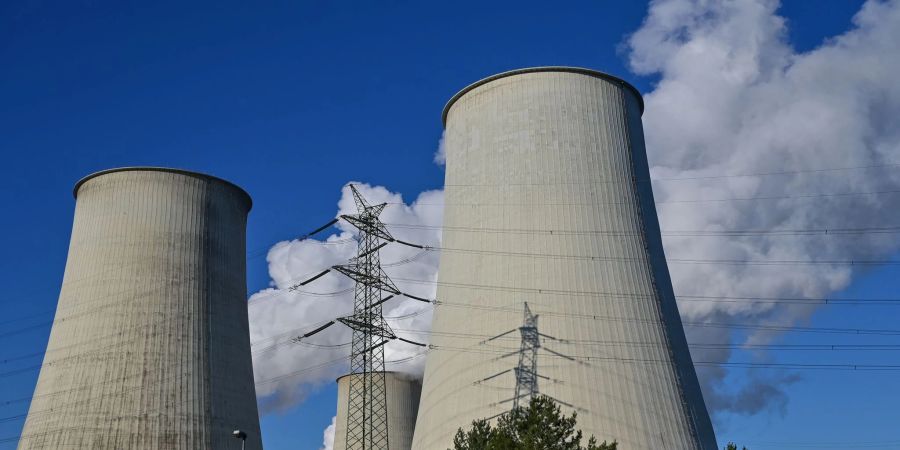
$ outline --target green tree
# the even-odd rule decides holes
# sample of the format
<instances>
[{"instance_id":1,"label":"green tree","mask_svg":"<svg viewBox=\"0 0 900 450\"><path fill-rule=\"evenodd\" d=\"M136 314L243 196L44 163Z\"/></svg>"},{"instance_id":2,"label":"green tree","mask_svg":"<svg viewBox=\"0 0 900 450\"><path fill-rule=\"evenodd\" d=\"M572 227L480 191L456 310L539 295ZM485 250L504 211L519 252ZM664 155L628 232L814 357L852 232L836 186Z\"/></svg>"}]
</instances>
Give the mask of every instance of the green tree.
<instances>
[{"instance_id":1,"label":"green tree","mask_svg":"<svg viewBox=\"0 0 900 450\"><path fill-rule=\"evenodd\" d=\"M737 445L732 442L729 442L725 448L724 450L737 450ZM742 447L742 450L748 450L747 447Z\"/></svg>"},{"instance_id":2,"label":"green tree","mask_svg":"<svg viewBox=\"0 0 900 450\"><path fill-rule=\"evenodd\" d=\"M617 450L617 442L598 444L593 436L589 439L586 446L581 445L583 431L575 429L577 413L567 416L563 415L553 400L545 396L534 396L527 407L517 409L500 417L494 427L485 419L473 421L471 430L465 431L460 427L454 438L454 450Z\"/></svg>"}]
</instances>

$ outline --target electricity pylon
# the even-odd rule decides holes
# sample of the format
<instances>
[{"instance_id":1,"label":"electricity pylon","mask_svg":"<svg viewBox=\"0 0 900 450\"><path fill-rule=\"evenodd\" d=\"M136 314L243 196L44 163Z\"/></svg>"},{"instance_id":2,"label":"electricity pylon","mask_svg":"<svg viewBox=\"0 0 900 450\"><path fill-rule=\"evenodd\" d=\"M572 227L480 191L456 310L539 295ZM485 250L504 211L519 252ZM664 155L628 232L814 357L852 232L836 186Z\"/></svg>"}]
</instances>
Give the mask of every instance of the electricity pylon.
<instances>
[{"instance_id":1,"label":"electricity pylon","mask_svg":"<svg viewBox=\"0 0 900 450\"><path fill-rule=\"evenodd\" d=\"M343 215L306 235L303 239L326 229L342 218L359 230L358 254L346 265L336 265L290 288L294 290L319 278L333 270L341 273L355 281L353 314L333 320L301 336L294 338L292 342L298 342L324 330L338 321L353 330L351 347L346 446L347 450L389 450L385 372L384 345L394 339L418 346L426 345L396 336L382 314L382 305L394 296L403 296L426 303L432 301L400 291L383 270L380 261L379 251L391 242L422 249L426 247L396 239L388 231L379 217L387 204L370 205L352 183L350 187L357 209L357 214Z\"/></svg>"},{"instance_id":2,"label":"electricity pylon","mask_svg":"<svg viewBox=\"0 0 900 450\"><path fill-rule=\"evenodd\" d=\"M358 211L358 214L341 216L348 222L356 227L360 234L357 256L346 265L332 267L355 281L353 315L338 320L353 330L349 373L362 375L349 377L349 401L346 445L348 450L360 449L387 450L389 446L384 365L384 344L396 337L382 315L383 292L389 292L391 296L401 293L380 266L379 250L389 242L394 240L378 217L387 204L370 206L355 187L350 185Z\"/></svg>"}]
</instances>

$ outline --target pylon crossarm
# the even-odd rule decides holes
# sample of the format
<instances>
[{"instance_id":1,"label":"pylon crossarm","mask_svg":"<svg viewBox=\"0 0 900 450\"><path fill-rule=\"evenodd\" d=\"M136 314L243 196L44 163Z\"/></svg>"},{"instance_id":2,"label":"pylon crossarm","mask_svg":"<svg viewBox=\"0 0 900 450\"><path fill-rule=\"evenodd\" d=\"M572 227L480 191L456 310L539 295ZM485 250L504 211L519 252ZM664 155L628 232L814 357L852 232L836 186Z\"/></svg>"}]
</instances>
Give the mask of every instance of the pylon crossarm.
<instances>
[{"instance_id":1,"label":"pylon crossarm","mask_svg":"<svg viewBox=\"0 0 900 450\"><path fill-rule=\"evenodd\" d=\"M320 278L330 272L333 269L327 269L323 271L304 281L296 284L288 288L289 291L295 291L300 287L310 283Z\"/></svg>"},{"instance_id":2,"label":"pylon crossarm","mask_svg":"<svg viewBox=\"0 0 900 450\"><path fill-rule=\"evenodd\" d=\"M396 338L396 335L389 328L378 326L362 320L346 318L338 318L337 320L355 331L359 331L371 334L371 335L391 339Z\"/></svg>"},{"instance_id":3,"label":"pylon crossarm","mask_svg":"<svg viewBox=\"0 0 900 450\"><path fill-rule=\"evenodd\" d=\"M301 339L309 337L318 333L326 329L336 323L335 322L334 320L333 320L315 329L296 338L294 339L297 341L301 340Z\"/></svg>"},{"instance_id":4,"label":"pylon crossarm","mask_svg":"<svg viewBox=\"0 0 900 450\"><path fill-rule=\"evenodd\" d=\"M357 215L342 215L340 217L355 227L363 233L391 242L396 241L387 230L385 226L376 218L378 214L374 214L373 220L368 220Z\"/></svg>"},{"instance_id":5,"label":"pylon crossarm","mask_svg":"<svg viewBox=\"0 0 900 450\"><path fill-rule=\"evenodd\" d=\"M338 265L332 266L332 269L337 271L345 275L355 281L370 286L377 283L377 278L369 274L359 270L359 264L348 264L346 265Z\"/></svg>"},{"instance_id":6,"label":"pylon crossarm","mask_svg":"<svg viewBox=\"0 0 900 450\"><path fill-rule=\"evenodd\" d=\"M383 269L379 266L377 271L379 280L381 281L380 288L385 291L390 292L396 295L407 295L402 293Z\"/></svg>"},{"instance_id":7,"label":"pylon crossarm","mask_svg":"<svg viewBox=\"0 0 900 450\"><path fill-rule=\"evenodd\" d=\"M416 296L403 292L400 294L411 299L426 303L435 303L435 301L420 297Z\"/></svg>"},{"instance_id":8,"label":"pylon crossarm","mask_svg":"<svg viewBox=\"0 0 900 450\"><path fill-rule=\"evenodd\" d=\"M335 218L323 226L322 226L300 237L298 240L301 241L308 239L312 236L330 227L339 221L339 218Z\"/></svg>"},{"instance_id":9,"label":"pylon crossarm","mask_svg":"<svg viewBox=\"0 0 900 450\"><path fill-rule=\"evenodd\" d=\"M428 246L407 242L399 239L395 239L392 241L406 246L417 248L425 250L431 249L432 248Z\"/></svg>"},{"instance_id":10,"label":"pylon crossarm","mask_svg":"<svg viewBox=\"0 0 900 450\"><path fill-rule=\"evenodd\" d=\"M384 242L379 245L365 252L360 254L356 257L358 260L362 260L364 257L376 252L387 245L388 245L388 242Z\"/></svg>"},{"instance_id":11,"label":"pylon crossarm","mask_svg":"<svg viewBox=\"0 0 900 450\"><path fill-rule=\"evenodd\" d=\"M392 294L370 305L367 309L370 309L378 306L386 302L395 296L396 295Z\"/></svg>"},{"instance_id":12,"label":"pylon crossarm","mask_svg":"<svg viewBox=\"0 0 900 450\"><path fill-rule=\"evenodd\" d=\"M387 276L382 273L381 277L369 274L360 269L366 269L360 264L350 264L346 265L336 265L331 268L343 274L357 282L379 290L385 291L395 295L399 295L403 294L399 290Z\"/></svg>"},{"instance_id":13,"label":"pylon crossarm","mask_svg":"<svg viewBox=\"0 0 900 450\"><path fill-rule=\"evenodd\" d=\"M413 345L423 347L425 347L427 344L417 342L403 338L397 336L396 339L403 342Z\"/></svg>"},{"instance_id":14,"label":"pylon crossarm","mask_svg":"<svg viewBox=\"0 0 900 450\"><path fill-rule=\"evenodd\" d=\"M369 352L377 348L385 345L391 339L383 339L382 341L367 348L362 350L359 354L364 354Z\"/></svg>"}]
</instances>

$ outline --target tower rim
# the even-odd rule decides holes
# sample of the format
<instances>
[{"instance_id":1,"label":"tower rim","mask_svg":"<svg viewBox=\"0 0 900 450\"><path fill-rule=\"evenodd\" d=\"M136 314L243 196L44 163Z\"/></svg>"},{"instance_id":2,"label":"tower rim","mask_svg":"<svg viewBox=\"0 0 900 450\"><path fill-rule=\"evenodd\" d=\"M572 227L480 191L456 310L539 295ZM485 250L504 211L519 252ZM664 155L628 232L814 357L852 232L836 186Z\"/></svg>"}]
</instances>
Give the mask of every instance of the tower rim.
<instances>
[{"instance_id":1,"label":"tower rim","mask_svg":"<svg viewBox=\"0 0 900 450\"><path fill-rule=\"evenodd\" d=\"M377 371L366 372L375 374L382 373L386 375L393 374L402 376L407 374L401 371L395 370L381 370ZM346 373L336 378L334 382L338 382L343 379L350 377L354 375L364 375L364 373ZM411 376L410 376L412 378L416 378Z\"/></svg>"},{"instance_id":2,"label":"tower rim","mask_svg":"<svg viewBox=\"0 0 900 450\"><path fill-rule=\"evenodd\" d=\"M639 90L630 83L619 77L597 70L573 66L537 66L535 67L522 68L502 72L486 77L468 85L452 96L443 109L441 117L443 127L446 128L447 117L450 110L455 103L466 94L476 88L496 80L517 75L533 73L550 72L573 73L580 74L602 79L616 83L633 93L638 101L640 112L642 114L644 110L644 105L643 98Z\"/></svg>"},{"instance_id":3,"label":"tower rim","mask_svg":"<svg viewBox=\"0 0 900 450\"><path fill-rule=\"evenodd\" d=\"M73 188L73 197L77 199L80 188L87 182L91 180L111 173L141 171L150 172L158 172L171 173L193 177L222 183L233 188L237 191L246 199L248 212L252 207L253 201L248 192L236 184L225 179L204 173L190 170L176 168L153 166L123 166L125 167L112 168L98 171L85 176L76 182Z\"/></svg>"}]
</instances>

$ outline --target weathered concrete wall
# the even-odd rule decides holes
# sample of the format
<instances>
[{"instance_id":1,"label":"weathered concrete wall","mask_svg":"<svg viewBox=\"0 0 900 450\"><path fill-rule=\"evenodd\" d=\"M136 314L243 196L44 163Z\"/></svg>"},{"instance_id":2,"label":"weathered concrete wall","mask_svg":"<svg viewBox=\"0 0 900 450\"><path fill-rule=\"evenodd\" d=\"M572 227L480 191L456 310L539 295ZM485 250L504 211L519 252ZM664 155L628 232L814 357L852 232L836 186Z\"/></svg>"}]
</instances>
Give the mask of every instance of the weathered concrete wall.
<instances>
[{"instance_id":1,"label":"weathered concrete wall","mask_svg":"<svg viewBox=\"0 0 900 450\"><path fill-rule=\"evenodd\" d=\"M421 391L421 382L406 375L394 372L385 372L385 385L387 394L388 426L388 439L390 450L411 450L414 429ZM362 376L355 374L353 375L346 375L338 379L338 400L335 431L333 450L346 450L346 440L348 413L350 376Z\"/></svg>"},{"instance_id":2,"label":"weathered concrete wall","mask_svg":"<svg viewBox=\"0 0 900 450\"><path fill-rule=\"evenodd\" d=\"M716 442L689 354L665 262L652 195L640 119L642 99L634 89L618 79L584 69L548 68L502 74L472 85L452 100L445 112L446 184L442 252L434 323L413 447L418 450L449 448L454 432L474 419L494 416L509 409L516 380L512 372L484 381L479 381L515 366L519 345L518 332L487 342L483 340L521 326L524 301L539 315L539 331L561 340L543 339L538 361L540 391L566 404L564 411L578 411L578 425L588 436L617 441L624 450L716 449Z\"/></svg>"},{"instance_id":3,"label":"weathered concrete wall","mask_svg":"<svg viewBox=\"0 0 900 450\"><path fill-rule=\"evenodd\" d=\"M21 440L19 449L148 449L208 450L239 449L241 443L230 435L236 427L248 433L247 449L262 449L251 362L246 303L245 246L246 217L251 205L249 196L240 188L213 177L171 169L115 169L88 177L76 186L77 202L67 264L49 344Z\"/></svg>"}]
</instances>

